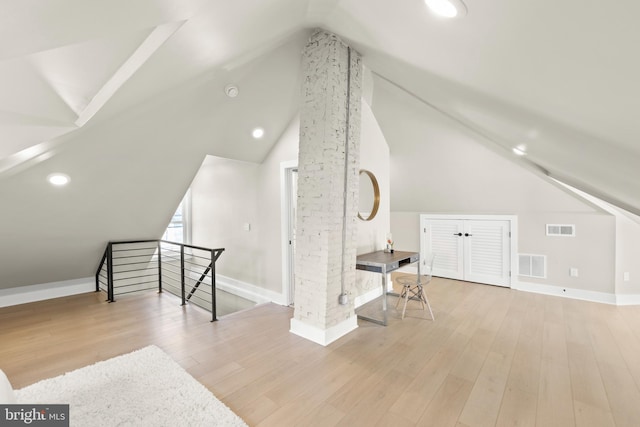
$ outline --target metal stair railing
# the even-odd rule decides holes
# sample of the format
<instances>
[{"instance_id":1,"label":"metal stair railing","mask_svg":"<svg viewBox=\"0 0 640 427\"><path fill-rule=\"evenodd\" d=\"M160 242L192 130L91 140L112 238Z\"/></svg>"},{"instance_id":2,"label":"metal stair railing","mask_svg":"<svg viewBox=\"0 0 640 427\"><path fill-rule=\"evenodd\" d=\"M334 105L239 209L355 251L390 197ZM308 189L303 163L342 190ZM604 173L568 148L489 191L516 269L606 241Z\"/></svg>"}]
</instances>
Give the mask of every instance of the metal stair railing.
<instances>
[{"instance_id":1,"label":"metal stair railing","mask_svg":"<svg viewBox=\"0 0 640 427\"><path fill-rule=\"evenodd\" d=\"M221 248L214 249L163 240L137 240L133 241L109 241L96 272L96 291L103 291L107 293L107 301L115 302L117 296L142 292L155 289L159 292L167 291L181 298L183 306L190 301L212 313L212 321L217 321L216 306L216 262L225 249Z\"/></svg>"}]
</instances>

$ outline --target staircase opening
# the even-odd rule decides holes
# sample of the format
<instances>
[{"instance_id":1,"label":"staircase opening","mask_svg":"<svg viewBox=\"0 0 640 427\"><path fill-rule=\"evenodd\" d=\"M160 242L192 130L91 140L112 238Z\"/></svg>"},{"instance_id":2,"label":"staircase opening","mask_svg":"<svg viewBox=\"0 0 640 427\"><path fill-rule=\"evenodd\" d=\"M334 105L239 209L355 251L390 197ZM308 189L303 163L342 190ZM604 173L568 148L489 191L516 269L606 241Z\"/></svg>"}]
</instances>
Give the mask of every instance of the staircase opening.
<instances>
[{"instance_id":1,"label":"staircase opening","mask_svg":"<svg viewBox=\"0 0 640 427\"><path fill-rule=\"evenodd\" d=\"M108 243L96 273L96 291L103 291L107 293L107 301L112 302L124 295L155 290L159 292L167 291L181 298L183 306L191 301L211 312L213 321L217 320L216 262L225 249L221 248L213 249L162 240L141 240L137 241L121 241Z\"/></svg>"}]
</instances>

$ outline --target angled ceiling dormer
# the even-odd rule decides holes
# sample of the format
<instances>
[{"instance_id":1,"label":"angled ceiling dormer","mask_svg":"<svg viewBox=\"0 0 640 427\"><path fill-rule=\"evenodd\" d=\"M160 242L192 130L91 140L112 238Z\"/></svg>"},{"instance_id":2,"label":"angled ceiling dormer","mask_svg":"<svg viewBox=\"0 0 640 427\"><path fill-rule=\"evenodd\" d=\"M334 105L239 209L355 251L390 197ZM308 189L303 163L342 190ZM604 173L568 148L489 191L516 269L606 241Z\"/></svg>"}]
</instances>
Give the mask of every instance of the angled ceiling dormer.
<instances>
[{"instance_id":1,"label":"angled ceiling dormer","mask_svg":"<svg viewBox=\"0 0 640 427\"><path fill-rule=\"evenodd\" d=\"M0 137L5 143L0 151L0 159L31 146L57 137L84 125L97 113L132 75L183 25L185 21L164 23L152 28L139 29L131 32L116 32L107 37L82 41L33 53L28 55L0 62Z\"/></svg>"}]
</instances>

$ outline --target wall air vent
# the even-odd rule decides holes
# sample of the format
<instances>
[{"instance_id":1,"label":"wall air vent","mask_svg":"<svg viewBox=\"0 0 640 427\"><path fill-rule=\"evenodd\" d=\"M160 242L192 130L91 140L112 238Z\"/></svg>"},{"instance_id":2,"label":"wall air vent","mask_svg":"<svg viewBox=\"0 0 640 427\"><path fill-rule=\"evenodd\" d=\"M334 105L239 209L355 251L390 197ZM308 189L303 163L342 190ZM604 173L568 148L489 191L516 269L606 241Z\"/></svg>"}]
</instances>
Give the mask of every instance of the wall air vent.
<instances>
[{"instance_id":1,"label":"wall air vent","mask_svg":"<svg viewBox=\"0 0 640 427\"><path fill-rule=\"evenodd\" d=\"M546 236L550 236L575 237L575 225L569 224L546 224Z\"/></svg>"},{"instance_id":2,"label":"wall air vent","mask_svg":"<svg viewBox=\"0 0 640 427\"><path fill-rule=\"evenodd\" d=\"M546 255L519 254L519 273L518 271L519 276L533 277L538 278L546 278Z\"/></svg>"}]
</instances>

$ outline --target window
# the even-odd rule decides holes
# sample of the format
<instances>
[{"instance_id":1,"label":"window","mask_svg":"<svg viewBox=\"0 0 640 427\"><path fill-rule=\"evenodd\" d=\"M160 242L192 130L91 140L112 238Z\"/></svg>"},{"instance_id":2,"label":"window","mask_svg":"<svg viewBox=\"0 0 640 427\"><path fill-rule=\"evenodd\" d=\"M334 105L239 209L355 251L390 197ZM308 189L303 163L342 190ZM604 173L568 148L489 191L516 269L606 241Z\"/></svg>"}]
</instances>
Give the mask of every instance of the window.
<instances>
[{"instance_id":1,"label":"window","mask_svg":"<svg viewBox=\"0 0 640 427\"><path fill-rule=\"evenodd\" d=\"M179 205L162 237L163 240L180 243L185 243L189 244L191 241L190 212L191 214L191 199L190 190L188 190L183 199Z\"/></svg>"}]
</instances>

